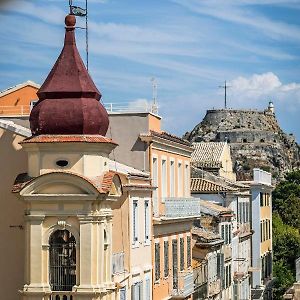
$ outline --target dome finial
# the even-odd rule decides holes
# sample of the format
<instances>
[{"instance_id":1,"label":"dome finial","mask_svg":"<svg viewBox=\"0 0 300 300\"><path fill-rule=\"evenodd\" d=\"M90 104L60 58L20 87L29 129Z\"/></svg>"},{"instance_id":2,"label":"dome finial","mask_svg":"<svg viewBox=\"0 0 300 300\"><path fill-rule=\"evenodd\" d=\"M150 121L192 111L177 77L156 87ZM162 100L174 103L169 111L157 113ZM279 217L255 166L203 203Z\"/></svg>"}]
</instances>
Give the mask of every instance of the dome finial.
<instances>
[{"instance_id":1,"label":"dome finial","mask_svg":"<svg viewBox=\"0 0 300 300\"><path fill-rule=\"evenodd\" d=\"M66 27L75 27L76 22L76 18L75 15L71 14L68 14L65 18L65 23Z\"/></svg>"}]
</instances>

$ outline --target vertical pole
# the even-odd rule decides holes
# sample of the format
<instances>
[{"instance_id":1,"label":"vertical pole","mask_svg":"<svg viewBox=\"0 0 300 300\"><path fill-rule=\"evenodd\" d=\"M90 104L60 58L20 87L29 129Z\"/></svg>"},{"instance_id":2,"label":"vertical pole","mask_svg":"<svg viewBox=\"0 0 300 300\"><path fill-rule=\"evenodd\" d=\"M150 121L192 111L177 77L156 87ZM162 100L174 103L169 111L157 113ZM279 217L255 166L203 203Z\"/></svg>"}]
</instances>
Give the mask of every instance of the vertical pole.
<instances>
[{"instance_id":1,"label":"vertical pole","mask_svg":"<svg viewBox=\"0 0 300 300\"><path fill-rule=\"evenodd\" d=\"M86 0L86 66L88 71L89 67L89 55L88 50L89 52L88 45L88 1Z\"/></svg>"},{"instance_id":2,"label":"vertical pole","mask_svg":"<svg viewBox=\"0 0 300 300\"><path fill-rule=\"evenodd\" d=\"M225 81L225 86L224 84L225 94L225 109L227 109L227 90L226 79Z\"/></svg>"}]
</instances>

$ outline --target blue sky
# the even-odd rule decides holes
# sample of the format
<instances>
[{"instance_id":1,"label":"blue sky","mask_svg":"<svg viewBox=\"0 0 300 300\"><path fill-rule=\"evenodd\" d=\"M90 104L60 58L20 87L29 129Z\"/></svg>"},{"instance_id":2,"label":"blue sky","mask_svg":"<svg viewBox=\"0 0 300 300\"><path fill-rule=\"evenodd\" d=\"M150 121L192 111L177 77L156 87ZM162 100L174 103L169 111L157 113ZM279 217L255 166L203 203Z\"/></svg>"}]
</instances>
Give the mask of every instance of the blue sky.
<instances>
[{"instance_id":1,"label":"blue sky","mask_svg":"<svg viewBox=\"0 0 300 300\"><path fill-rule=\"evenodd\" d=\"M152 95L151 77L155 77L158 85L158 100L160 113L163 117L163 128L171 132L180 135L191 129L202 120L206 110L210 108L221 108L223 104L223 91L217 87L226 79L231 87L228 92L228 107L265 109L270 99L274 102L277 116L283 129L294 133L300 141L300 53L300 0L165 0L161 1L111 0L89 0L90 72L95 82L103 95L103 102L137 102L151 101ZM68 10L68 0L11 0L6 2L0 1L0 33L1 37L0 58L0 90L29 79L42 84L62 48L64 30L64 17ZM77 29L77 43L84 59L84 31ZM83 0L73 0L74 5L85 5ZM77 25L84 25L82 18Z\"/></svg>"}]
</instances>

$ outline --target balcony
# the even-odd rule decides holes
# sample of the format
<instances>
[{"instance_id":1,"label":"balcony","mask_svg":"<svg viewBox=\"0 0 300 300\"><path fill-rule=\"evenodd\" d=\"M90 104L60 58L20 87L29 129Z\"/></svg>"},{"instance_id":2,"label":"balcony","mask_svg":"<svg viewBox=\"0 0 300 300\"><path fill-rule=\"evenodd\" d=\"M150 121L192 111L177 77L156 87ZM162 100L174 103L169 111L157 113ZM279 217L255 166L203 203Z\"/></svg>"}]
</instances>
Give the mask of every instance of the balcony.
<instances>
[{"instance_id":1,"label":"balcony","mask_svg":"<svg viewBox=\"0 0 300 300\"><path fill-rule=\"evenodd\" d=\"M125 255L124 252L119 252L121 253L116 253L112 254L112 272L115 276L115 274L119 274L125 272L124 263L124 259Z\"/></svg>"},{"instance_id":2,"label":"balcony","mask_svg":"<svg viewBox=\"0 0 300 300\"><path fill-rule=\"evenodd\" d=\"M173 277L170 277L169 288L170 286L169 293L173 298L185 298L192 294L194 292L193 273L191 272L180 272L182 273L178 273L178 276L176 284L174 286L174 282Z\"/></svg>"},{"instance_id":3,"label":"balcony","mask_svg":"<svg viewBox=\"0 0 300 300\"><path fill-rule=\"evenodd\" d=\"M271 173L265 171L254 167L253 172L254 183L259 183L269 185L271 185L272 178Z\"/></svg>"},{"instance_id":4,"label":"balcony","mask_svg":"<svg viewBox=\"0 0 300 300\"><path fill-rule=\"evenodd\" d=\"M208 283L208 295L209 297L213 297L215 295L219 294L221 291L221 283L220 279L218 279L216 280Z\"/></svg>"},{"instance_id":5,"label":"balcony","mask_svg":"<svg viewBox=\"0 0 300 300\"><path fill-rule=\"evenodd\" d=\"M165 198L164 205L164 211L161 216L161 217L170 218L184 218L195 217L200 216L200 207L199 200L195 198L189 197L191 198L177 198L173 197L175 198Z\"/></svg>"}]
</instances>

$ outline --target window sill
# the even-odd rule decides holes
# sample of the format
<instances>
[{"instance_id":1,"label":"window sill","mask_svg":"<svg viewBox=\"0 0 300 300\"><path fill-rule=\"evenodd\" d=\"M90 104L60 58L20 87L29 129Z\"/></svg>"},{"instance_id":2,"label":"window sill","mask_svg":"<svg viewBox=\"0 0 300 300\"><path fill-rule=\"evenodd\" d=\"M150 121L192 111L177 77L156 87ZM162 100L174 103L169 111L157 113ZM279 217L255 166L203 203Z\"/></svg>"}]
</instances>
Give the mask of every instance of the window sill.
<instances>
[{"instance_id":1,"label":"window sill","mask_svg":"<svg viewBox=\"0 0 300 300\"><path fill-rule=\"evenodd\" d=\"M137 241L134 243L132 243L132 248L131 246L132 249L137 248L139 248L139 242Z\"/></svg>"}]
</instances>

